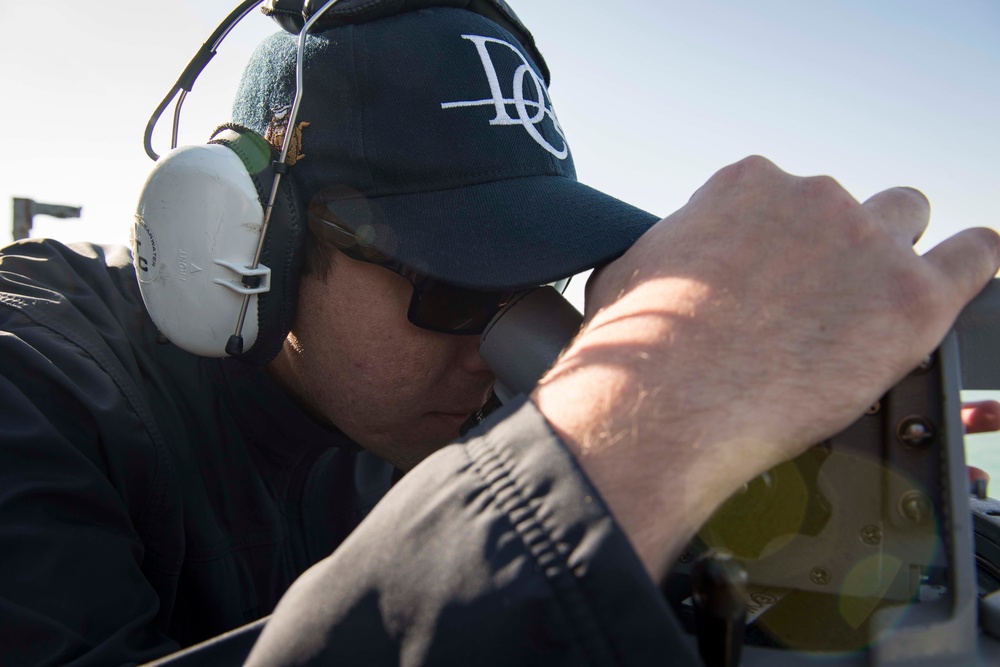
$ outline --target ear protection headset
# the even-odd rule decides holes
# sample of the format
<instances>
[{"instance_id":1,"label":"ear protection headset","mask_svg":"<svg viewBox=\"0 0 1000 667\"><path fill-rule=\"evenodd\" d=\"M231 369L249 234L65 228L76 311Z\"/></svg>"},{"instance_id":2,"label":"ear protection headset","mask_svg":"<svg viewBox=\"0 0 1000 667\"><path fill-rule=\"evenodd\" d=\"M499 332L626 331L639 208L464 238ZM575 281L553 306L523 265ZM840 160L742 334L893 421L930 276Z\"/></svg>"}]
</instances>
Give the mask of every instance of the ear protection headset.
<instances>
[{"instance_id":1,"label":"ear protection headset","mask_svg":"<svg viewBox=\"0 0 1000 667\"><path fill-rule=\"evenodd\" d=\"M290 159L300 101L304 93L302 81L304 43L308 34L339 26L362 23L428 7L456 7L476 12L505 28L529 51L548 81L549 73L530 33L503 0L288 0L247 0L234 9L200 49L148 121L144 141L146 152L157 163L141 193L132 231L133 260L143 300L154 323L172 343L192 353L210 357L232 356L252 364L267 364L279 351L293 323L306 241L306 202L302 201L294 179L294 156ZM296 90L281 150L247 128L230 123L217 129L208 144L176 148L180 111L184 98L225 37L251 10L264 3L263 12L299 38L296 68ZM161 157L152 150L152 132L164 110L180 92L174 112L171 152Z\"/></svg>"}]
</instances>

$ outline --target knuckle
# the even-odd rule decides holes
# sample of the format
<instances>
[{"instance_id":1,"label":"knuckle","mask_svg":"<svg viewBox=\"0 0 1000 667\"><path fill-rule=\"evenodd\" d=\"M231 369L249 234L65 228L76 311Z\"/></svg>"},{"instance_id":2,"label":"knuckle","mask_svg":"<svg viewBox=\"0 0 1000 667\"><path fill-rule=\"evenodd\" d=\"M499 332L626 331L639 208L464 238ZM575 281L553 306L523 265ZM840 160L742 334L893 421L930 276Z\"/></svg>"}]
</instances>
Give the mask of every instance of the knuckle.
<instances>
[{"instance_id":1,"label":"knuckle","mask_svg":"<svg viewBox=\"0 0 1000 667\"><path fill-rule=\"evenodd\" d=\"M987 260L992 262L993 267L1000 266L1000 233L993 229L982 227L977 227L968 231L976 236L976 243L985 249L989 254Z\"/></svg>"},{"instance_id":2,"label":"knuckle","mask_svg":"<svg viewBox=\"0 0 1000 667\"><path fill-rule=\"evenodd\" d=\"M917 323L929 319L929 314L935 314L947 304L948 291L943 288L941 281L936 280L931 276L917 263L899 271L895 281L891 309L911 323Z\"/></svg>"},{"instance_id":3,"label":"knuckle","mask_svg":"<svg viewBox=\"0 0 1000 667\"><path fill-rule=\"evenodd\" d=\"M978 228L971 230L967 230L969 241L968 250L963 253L962 261L960 266L952 265L949 274L959 279L964 278L962 287L964 292L972 292L981 287L984 282L996 274L997 268L1000 264L1000 236L991 230L982 228Z\"/></svg>"},{"instance_id":4,"label":"knuckle","mask_svg":"<svg viewBox=\"0 0 1000 667\"><path fill-rule=\"evenodd\" d=\"M780 169L772 162L763 156L757 155L750 155L734 165L738 168L738 172L741 177L763 177L772 175L778 173L782 173Z\"/></svg>"},{"instance_id":5,"label":"knuckle","mask_svg":"<svg viewBox=\"0 0 1000 667\"><path fill-rule=\"evenodd\" d=\"M720 170L719 175L725 178L735 181L749 177L751 178L780 171L770 160L758 155L751 155Z\"/></svg>"},{"instance_id":6,"label":"knuckle","mask_svg":"<svg viewBox=\"0 0 1000 667\"><path fill-rule=\"evenodd\" d=\"M877 237L878 229L864 212L861 204L833 177L824 175L800 178L798 194L803 202L836 233L840 243L852 248L862 247L871 244Z\"/></svg>"},{"instance_id":7,"label":"knuckle","mask_svg":"<svg viewBox=\"0 0 1000 667\"><path fill-rule=\"evenodd\" d=\"M923 209L923 208L930 209L930 201L926 195L921 191L915 188L907 186L902 186L894 189L902 196L905 197L909 200L911 206Z\"/></svg>"},{"instance_id":8,"label":"knuckle","mask_svg":"<svg viewBox=\"0 0 1000 667\"><path fill-rule=\"evenodd\" d=\"M827 174L802 178L802 186L808 195L820 200L828 200L839 204L844 203L856 203L853 198L841 185L837 180Z\"/></svg>"},{"instance_id":9,"label":"knuckle","mask_svg":"<svg viewBox=\"0 0 1000 667\"><path fill-rule=\"evenodd\" d=\"M749 155L736 164L741 166L743 170L750 171L759 171L757 170L772 171L777 170L776 165L765 157L758 155Z\"/></svg>"},{"instance_id":10,"label":"knuckle","mask_svg":"<svg viewBox=\"0 0 1000 667\"><path fill-rule=\"evenodd\" d=\"M878 211L881 216L887 219L920 219L929 220L930 214L930 202L924 194L917 190L907 187L895 187L876 194L869 200L871 210Z\"/></svg>"}]
</instances>

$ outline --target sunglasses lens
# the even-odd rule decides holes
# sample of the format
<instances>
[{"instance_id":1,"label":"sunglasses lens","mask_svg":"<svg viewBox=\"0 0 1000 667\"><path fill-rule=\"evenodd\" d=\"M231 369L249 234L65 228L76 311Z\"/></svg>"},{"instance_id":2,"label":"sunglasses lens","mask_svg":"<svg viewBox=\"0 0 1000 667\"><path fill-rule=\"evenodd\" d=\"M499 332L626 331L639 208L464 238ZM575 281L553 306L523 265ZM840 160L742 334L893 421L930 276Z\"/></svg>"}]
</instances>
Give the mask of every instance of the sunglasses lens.
<instances>
[{"instance_id":1,"label":"sunglasses lens","mask_svg":"<svg viewBox=\"0 0 1000 667\"><path fill-rule=\"evenodd\" d=\"M455 287L442 283L434 283L415 290L409 313L410 320L416 325L433 330L453 333L476 334L481 333L500 309L508 302L513 293L509 292L488 292Z\"/></svg>"}]
</instances>

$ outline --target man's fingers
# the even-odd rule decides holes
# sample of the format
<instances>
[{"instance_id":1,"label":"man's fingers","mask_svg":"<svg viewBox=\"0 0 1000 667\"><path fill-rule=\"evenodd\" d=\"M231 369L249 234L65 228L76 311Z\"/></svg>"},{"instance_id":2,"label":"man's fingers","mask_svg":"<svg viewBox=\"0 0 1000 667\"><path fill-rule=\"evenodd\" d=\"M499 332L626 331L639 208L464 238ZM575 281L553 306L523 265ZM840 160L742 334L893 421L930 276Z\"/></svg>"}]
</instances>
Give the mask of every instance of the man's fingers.
<instances>
[{"instance_id":1,"label":"man's fingers","mask_svg":"<svg viewBox=\"0 0 1000 667\"><path fill-rule=\"evenodd\" d=\"M1000 431L1000 402L991 400L987 401L971 402L963 404L961 411L961 419L967 433L971 434L993 432Z\"/></svg>"},{"instance_id":2,"label":"man's fingers","mask_svg":"<svg viewBox=\"0 0 1000 667\"><path fill-rule=\"evenodd\" d=\"M930 216L930 205L926 197L919 191L909 187L896 187L878 193L864 202L863 207L877 219L883 222L892 233L910 245L915 244L923 234L929 224Z\"/></svg>"},{"instance_id":3,"label":"man's fingers","mask_svg":"<svg viewBox=\"0 0 1000 667\"><path fill-rule=\"evenodd\" d=\"M968 466L967 469L970 482L974 483L978 480L984 480L988 484L990 480L990 475L985 471L978 467Z\"/></svg>"},{"instance_id":4,"label":"man's fingers","mask_svg":"<svg viewBox=\"0 0 1000 667\"><path fill-rule=\"evenodd\" d=\"M989 228L971 228L962 231L939 244L924 255L924 259L936 267L946 283L947 294L966 303L972 299L1000 269L1000 234Z\"/></svg>"}]
</instances>

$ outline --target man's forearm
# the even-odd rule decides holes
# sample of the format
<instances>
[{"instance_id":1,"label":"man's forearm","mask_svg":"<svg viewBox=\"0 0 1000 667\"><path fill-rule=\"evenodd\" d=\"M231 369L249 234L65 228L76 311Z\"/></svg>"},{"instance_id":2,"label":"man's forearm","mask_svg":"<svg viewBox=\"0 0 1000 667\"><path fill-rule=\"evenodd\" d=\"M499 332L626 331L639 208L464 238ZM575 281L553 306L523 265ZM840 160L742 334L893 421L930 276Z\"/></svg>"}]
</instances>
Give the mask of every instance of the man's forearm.
<instances>
[{"instance_id":1,"label":"man's forearm","mask_svg":"<svg viewBox=\"0 0 1000 667\"><path fill-rule=\"evenodd\" d=\"M705 385L718 386L715 368L682 358L669 363L669 356L682 353L663 344L677 336L684 336L690 319L708 297L705 286L668 278L663 285L645 285L632 301L604 311L591 321L587 335L577 342L532 394L534 401L607 499L651 575L660 577L712 511L746 479L765 470L775 458L774 446L751 433L732 431L728 426L739 406L716 402L705 391ZM665 304L656 311L638 304L647 302ZM739 382L736 371L728 380ZM667 363L673 372L663 370Z\"/></svg>"}]
</instances>

